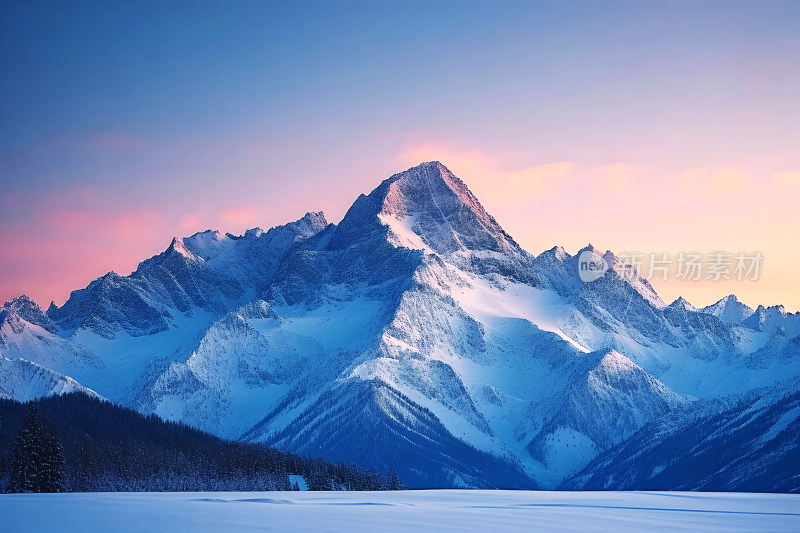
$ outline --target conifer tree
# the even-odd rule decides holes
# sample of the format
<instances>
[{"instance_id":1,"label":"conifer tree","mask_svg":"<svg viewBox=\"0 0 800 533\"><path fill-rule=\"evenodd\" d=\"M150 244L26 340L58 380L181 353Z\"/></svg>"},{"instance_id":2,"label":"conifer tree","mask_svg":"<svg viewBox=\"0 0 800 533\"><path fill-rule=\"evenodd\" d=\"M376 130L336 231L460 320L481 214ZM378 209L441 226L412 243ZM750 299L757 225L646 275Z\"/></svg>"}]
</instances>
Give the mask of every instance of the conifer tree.
<instances>
[{"instance_id":1,"label":"conifer tree","mask_svg":"<svg viewBox=\"0 0 800 533\"><path fill-rule=\"evenodd\" d=\"M405 490L406 488L402 483L396 471L393 469L388 473L386 486L386 490L394 491L401 490Z\"/></svg>"},{"instance_id":2,"label":"conifer tree","mask_svg":"<svg viewBox=\"0 0 800 533\"><path fill-rule=\"evenodd\" d=\"M8 491L13 493L34 492L64 492L64 463L63 452L56 436L45 428L40 421L35 406L31 404L22 427L15 442Z\"/></svg>"}]
</instances>

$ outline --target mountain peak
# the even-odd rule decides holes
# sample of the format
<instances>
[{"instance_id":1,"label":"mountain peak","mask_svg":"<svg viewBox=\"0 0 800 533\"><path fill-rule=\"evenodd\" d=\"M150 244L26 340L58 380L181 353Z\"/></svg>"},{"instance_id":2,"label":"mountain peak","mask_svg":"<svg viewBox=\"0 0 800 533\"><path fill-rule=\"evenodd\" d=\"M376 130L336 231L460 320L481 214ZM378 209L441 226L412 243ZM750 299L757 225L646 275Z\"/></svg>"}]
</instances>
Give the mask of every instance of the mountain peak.
<instances>
[{"instance_id":1,"label":"mountain peak","mask_svg":"<svg viewBox=\"0 0 800 533\"><path fill-rule=\"evenodd\" d=\"M700 309L701 312L715 316L725 323L732 324L737 324L748 318L756 312L748 306L740 302L736 296L732 294L723 298L711 305Z\"/></svg>"},{"instance_id":2,"label":"mountain peak","mask_svg":"<svg viewBox=\"0 0 800 533\"><path fill-rule=\"evenodd\" d=\"M588 251L600 256L604 255L602 251L601 251L595 247L590 243L588 243L588 244L579 250L576 255L579 255L584 252Z\"/></svg>"},{"instance_id":3,"label":"mountain peak","mask_svg":"<svg viewBox=\"0 0 800 533\"><path fill-rule=\"evenodd\" d=\"M772 333L786 324L788 315L783 305L777 305L766 307L760 304L754 312L741 322L743 325L752 329Z\"/></svg>"},{"instance_id":4,"label":"mountain peak","mask_svg":"<svg viewBox=\"0 0 800 533\"><path fill-rule=\"evenodd\" d=\"M183 239L176 237L174 237L166 251L167 253L174 252L179 254L189 259L197 259L197 257L187 248Z\"/></svg>"},{"instance_id":5,"label":"mountain peak","mask_svg":"<svg viewBox=\"0 0 800 533\"><path fill-rule=\"evenodd\" d=\"M23 294L5 302L2 307L8 310L17 309L23 309L30 308L42 310L36 302L26 295Z\"/></svg>"},{"instance_id":6,"label":"mountain peak","mask_svg":"<svg viewBox=\"0 0 800 533\"><path fill-rule=\"evenodd\" d=\"M198 257L205 257L209 251L215 249L220 241L228 239L227 236L216 230L208 230L196 233L191 236L180 239L181 243L185 250Z\"/></svg>"},{"instance_id":7,"label":"mountain peak","mask_svg":"<svg viewBox=\"0 0 800 533\"><path fill-rule=\"evenodd\" d=\"M4 303L0 310L4 311L3 317L10 316L16 316L30 323L43 327L44 329L52 331L54 327L51 320L45 314L42 309L34 300L23 294Z\"/></svg>"},{"instance_id":8,"label":"mountain peak","mask_svg":"<svg viewBox=\"0 0 800 533\"><path fill-rule=\"evenodd\" d=\"M301 218L294 222L286 225L304 229L308 232L315 234L324 229L329 224L325 216L324 212L320 211L317 212L309 211Z\"/></svg>"},{"instance_id":9,"label":"mountain peak","mask_svg":"<svg viewBox=\"0 0 800 533\"><path fill-rule=\"evenodd\" d=\"M596 372L600 369L603 369L607 371L618 372L625 371L639 367L627 357L614 349L611 349L603 354L596 368L591 372Z\"/></svg>"},{"instance_id":10,"label":"mountain peak","mask_svg":"<svg viewBox=\"0 0 800 533\"><path fill-rule=\"evenodd\" d=\"M355 214L372 216L370 212L374 212L384 226L389 226L389 239L397 246L420 249L426 249L442 254L471 251L516 252L521 253L521 249L513 240L486 211L464 182L437 160L420 164L385 180L367 196L359 198L351 210ZM361 208L368 208L362 213Z\"/></svg>"},{"instance_id":11,"label":"mountain peak","mask_svg":"<svg viewBox=\"0 0 800 533\"><path fill-rule=\"evenodd\" d=\"M684 297L680 296L672 302L668 307L675 308L680 308L691 311L697 311L697 309L687 300Z\"/></svg>"},{"instance_id":12,"label":"mountain peak","mask_svg":"<svg viewBox=\"0 0 800 533\"><path fill-rule=\"evenodd\" d=\"M561 262L562 262L569 258L570 256L566 251L563 246L558 245L546 251L545 253L551 254L553 258Z\"/></svg>"},{"instance_id":13,"label":"mountain peak","mask_svg":"<svg viewBox=\"0 0 800 533\"><path fill-rule=\"evenodd\" d=\"M667 305L658 294L646 278L642 276L635 266L627 263L618 257L610 250L603 252L589 244L579 251L575 257L577 261L581 254L588 251L604 260L610 270L614 271L618 276L626 282L643 297L653 305L659 308L663 308Z\"/></svg>"},{"instance_id":14,"label":"mountain peak","mask_svg":"<svg viewBox=\"0 0 800 533\"><path fill-rule=\"evenodd\" d=\"M110 270L105 274L95 280L107 283L115 281L124 278L114 270Z\"/></svg>"}]
</instances>

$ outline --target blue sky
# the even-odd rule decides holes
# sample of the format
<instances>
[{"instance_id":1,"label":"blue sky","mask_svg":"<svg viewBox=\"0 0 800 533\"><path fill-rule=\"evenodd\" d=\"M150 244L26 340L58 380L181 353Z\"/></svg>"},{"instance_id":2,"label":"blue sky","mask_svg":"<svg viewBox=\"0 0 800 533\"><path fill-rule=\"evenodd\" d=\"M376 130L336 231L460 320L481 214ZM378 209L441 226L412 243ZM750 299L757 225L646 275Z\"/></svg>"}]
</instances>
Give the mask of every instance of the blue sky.
<instances>
[{"instance_id":1,"label":"blue sky","mask_svg":"<svg viewBox=\"0 0 800 533\"><path fill-rule=\"evenodd\" d=\"M39 279L37 299L56 298L112 268L127 274L141 258L162 250L173 236L213 227L238 233L250 225L271 226L322 208L336 222L356 196L425 155L444 161L473 188L489 209L524 246L536 253L555 244L640 247L645 238L600 225L589 232L578 216L543 233L529 230L551 212L534 196L522 207L491 196L499 183L494 176L559 162L572 162L581 180L612 164L634 167L648 184L635 198L586 198L575 204L573 188L547 201L583 211L588 219L653 200L652 185L691 169L704 169L712 181L718 172L736 169L756 188L779 178L791 185L800 166L797 151L800 98L800 2L283 2L3 2L0 20L0 172L4 194L0 202L1 276L0 297L11 297ZM652 245L676 249L686 245L755 248L767 230L789 238L792 220L786 215L740 241L732 236L746 233L728 210L714 208L719 199L703 196L713 216L706 240L685 243L651 229ZM669 216L676 199L666 193L655 209L657 216ZM79 249L92 261L65 260L62 249ZM724 198L732 206L748 206L745 188L741 198ZM71 233L52 244L53 229L66 229ZM764 196L762 203L785 199L784 191ZM24 253L23 242L37 243L37 253ZM773 251L784 271L794 268ZM702 215L703 205L692 207L694 216ZM117 235L102 227L124 228ZM58 273L46 266L61 262Z\"/></svg>"}]
</instances>

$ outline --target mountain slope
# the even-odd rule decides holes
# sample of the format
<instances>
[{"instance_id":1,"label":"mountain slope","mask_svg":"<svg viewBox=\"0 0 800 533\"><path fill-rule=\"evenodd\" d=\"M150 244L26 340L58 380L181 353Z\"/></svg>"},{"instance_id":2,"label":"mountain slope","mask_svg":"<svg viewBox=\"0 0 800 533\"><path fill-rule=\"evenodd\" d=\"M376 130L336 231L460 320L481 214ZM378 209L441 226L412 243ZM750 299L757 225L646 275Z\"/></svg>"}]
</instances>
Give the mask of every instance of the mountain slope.
<instances>
[{"instance_id":1,"label":"mountain slope","mask_svg":"<svg viewBox=\"0 0 800 533\"><path fill-rule=\"evenodd\" d=\"M391 177L354 202L339 225L329 224L321 213L309 213L297 221L265 231L257 228L239 236L208 231L172 241L165 252L142 262L129 277L111 273L74 292L63 307L51 306L46 313L24 297L7 303L0 312L0 352L8 369L34 364L55 374L31 392L9 387L8 396L57 393L66 387L67 377L109 399L168 420L184 422L226 438L240 438L383 470L397 468L413 486L554 487L609 450L623 445L651 424L674 415L676 422L705 407L800 374L800 315L762 306L749 315L732 297L699 311L681 298L667 306L646 279L614 254L588 246L573 256L558 246L534 258L508 235L462 182L439 162L427 162ZM579 256L587 251L610 265L601 278L585 284L579 277Z\"/></svg>"},{"instance_id":2,"label":"mountain slope","mask_svg":"<svg viewBox=\"0 0 800 533\"><path fill-rule=\"evenodd\" d=\"M677 411L649 424L623 443L607 451L574 477L564 483L563 488L574 490L681 490L771 492L800 492L800 383L795 379L767 389L724 400L705 402L687 411Z\"/></svg>"},{"instance_id":3,"label":"mountain slope","mask_svg":"<svg viewBox=\"0 0 800 533\"><path fill-rule=\"evenodd\" d=\"M19 401L30 401L38 398L64 394L74 392L80 392L88 395L97 396L95 392L83 386L71 378L22 359L7 359L0 355L0 399L13 399Z\"/></svg>"},{"instance_id":4,"label":"mountain slope","mask_svg":"<svg viewBox=\"0 0 800 533\"><path fill-rule=\"evenodd\" d=\"M600 352L587 355L592 364L597 363L588 373L582 374L557 396L547 399L544 405L535 407L537 412L543 413L542 422L536 429L537 433L528 446L531 455L547 466L549 471L563 476L579 470L599 452L623 441L648 422L688 403L686 399L676 394L620 353L613 351L605 353Z\"/></svg>"},{"instance_id":5,"label":"mountain slope","mask_svg":"<svg viewBox=\"0 0 800 533\"><path fill-rule=\"evenodd\" d=\"M322 455L334 461L356 460L364 467L381 471L394 467L410 488L476 487L517 489L535 487L518 465L478 450L452 435L430 411L416 404L393 388L380 380L358 380L345 383L325 393L313 404L281 431L267 441L282 449L291 449L308 456ZM263 430L270 428L272 419L268 417L253 429L250 435L260 435Z\"/></svg>"}]
</instances>

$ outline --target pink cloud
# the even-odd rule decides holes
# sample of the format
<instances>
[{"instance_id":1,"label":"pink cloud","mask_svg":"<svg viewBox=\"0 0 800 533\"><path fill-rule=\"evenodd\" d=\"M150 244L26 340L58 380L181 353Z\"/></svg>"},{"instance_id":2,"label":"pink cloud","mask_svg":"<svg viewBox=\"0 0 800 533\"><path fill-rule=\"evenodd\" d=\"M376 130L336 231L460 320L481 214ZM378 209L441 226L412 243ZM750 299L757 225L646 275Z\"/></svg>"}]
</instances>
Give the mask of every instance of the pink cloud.
<instances>
[{"instance_id":1,"label":"pink cloud","mask_svg":"<svg viewBox=\"0 0 800 533\"><path fill-rule=\"evenodd\" d=\"M248 206L243 206L226 210L220 213L219 218L225 227L232 227L237 231L242 231L258 225L260 220L263 220L263 213L260 207L250 205Z\"/></svg>"},{"instance_id":2,"label":"pink cloud","mask_svg":"<svg viewBox=\"0 0 800 533\"><path fill-rule=\"evenodd\" d=\"M755 287L710 285L704 293L700 287L674 283L664 288L667 300L679 291L697 304L707 304L723 290L737 293L753 302L771 290L780 297L781 287L790 286L795 273L778 265L797 265L798 253L785 243L794 241L796 192L800 186L800 169L787 166L760 173L736 161L714 167L698 162L696 167L674 174L679 167L664 170L625 160L609 165L535 159L527 153L489 152L452 144L420 143L380 162L387 167L376 171L372 162L354 170L345 165L310 189L307 183L257 181L263 188L247 186L234 190L198 187L198 195L182 194L138 201L82 185L69 190L40 193L11 193L0 195L0 210L5 218L0 231L0 301L26 292L42 304L54 299L61 304L71 290L85 286L90 280L112 269L127 275L142 260L166 249L172 236L184 236L210 228L239 234L250 227L283 223L320 206L344 211L361 191L367 192L390 173L427 160L440 160L467 183L491 214L529 251L536 253L560 243L573 253L589 241L604 249L652 251L701 250L761 250L769 260L769 268ZM796 309L800 300L790 295L782 301ZM310 175L307 169L294 175Z\"/></svg>"},{"instance_id":3,"label":"pink cloud","mask_svg":"<svg viewBox=\"0 0 800 533\"><path fill-rule=\"evenodd\" d=\"M53 211L48 214L46 218L48 225L54 231L65 232L79 232L89 228L100 226L102 216L97 211L81 209L60 209L62 210Z\"/></svg>"},{"instance_id":4,"label":"pink cloud","mask_svg":"<svg viewBox=\"0 0 800 533\"><path fill-rule=\"evenodd\" d=\"M105 231L109 236L131 241L147 242L159 237L159 230L163 229L162 218L157 212L147 210L139 210L121 214L111 218L105 226Z\"/></svg>"},{"instance_id":5,"label":"pink cloud","mask_svg":"<svg viewBox=\"0 0 800 533\"><path fill-rule=\"evenodd\" d=\"M70 239L79 238L81 234L90 234L101 233L111 239L117 238L126 240L143 241L153 238L162 226L162 217L155 211L148 209L134 209L126 212L83 209L61 209L49 213L46 218L47 224L50 230L59 232L62 238ZM73 235L64 235L65 231Z\"/></svg>"},{"instance_id":6,"label":"pink cloud","mask_svg":"<svg viewBox=\"0 0 800 533\"><path fill-rule=\"evenodd\" d=\"M752 185L751 175L747 168L735 165L731 165L715 169L699 168L692 168L673 174L670 180L676 191L687 196L691 195L701 199L716 195L728 196L742 192ZM764 190L772 190L770 184L760 187Z\"/></svg>"},{"instance_id":7,"label":"pink cloud","mask_svg":"<svg viewBox=\"0 0 800 533\"><path fill-rule=\"evenodd\" d=\"M0 299L7 300L24 292L44 305L53 299L62 304L71 290L85 286L88 282L111 269L126 274L134 270L140 261L166 248L170 237L168 221L154 209L142 207L123 209L113 199L91 196L88 201L82 189L41 195L35 210L18 219L8 221L0 231L0 273ZM79 207L65 208L58 205L78 205ZM82 206L91 203L94 207Z\"/></svg>"},{"instance_id":8,"label":"pink cloud","mask_svg":"<svg viewBox=\"0 0 800 533\"><path fill-rule=\"evenodd\" d=\"M266 224L262 207L249 205L230 208L204 205L201 210L191 199L178 198L166 205L132 205L125 199L81 185L72 189L39 193L17 193L0 196L0 208L5 218L0 230L0 300L4 301L25 293L44 305L52 299L61 304L68 296L70 291L85 286L93 279L111 270L127 275L143 260L166 249L172 236L184 236L210 228L224 231L241 232L253 226Z\"/></svg>"},{"instance_id":9,"label":"pink cloud","mask_svg":"<svg viewBox=\"0 0 800 533\"><path fill-rule=\"evenodd\" d=\"M631 193L637 186L641 171L636 167L630 164L621 162L611 164L602 166L591 170L593 181L592 191L596 194L602 196L608 196L626 194Z\"/></svg>"},{"instance_id":10,"label":"pink cloud","mask_svg":"<svg viewBox=\"0 0 800 533\"><path fill-rule=\"evenodd\" d=\"M517 165L509 154L493 154L475 150L461 149L450 146L424 143L407 147L399 156L402 163L411 166L424 161L439 160L457 175L468 182L470 187L482 201L502 201L508 203L523 202L527 205L537 202L546 201L564 193L567 185L574 177L578 165L573 161L561 161L530 165Z\"/></svg>"},{"instance_id":11,"label":"pink cloud","mask_svg":"<svg viewBox=\"0 0 800 533\"><path fill-rule=\"evenodd\" d=\"M708 171L701 168L690 168L669 176L668 181L678 194L689 197L697 192L698 188L704 184L708 178Z\"/></svg>"},{"instance_id":12,"label":"pink cloud","mask_svg":"<svg viewBox=\"0 0 800 533\"><path fill-rule=\"evenodd\" d=\"M204 212L198 211L194 212L188 213L181 218L179 225L180 230L188 234L192 234L209 228L205 226L206 222L206 216Z\"/></svg>"},{"instance_id":13,"label":"pink cloud","mask_svg":"<svg viewBox=\"0 0 800 533\"><path fill-rule=\"evenodd\" d=\"M796 191L800 190L800 171L791 167L764 172L736 161L714 166L698 165L678 172L679 168L663 168L623 160L612 164L582 164L578 162L542 163L525 166L525 153L495 153L443 144L421 142L409 146L398 154L401 164L413 165L425 160L440 160L467 183L486 208L524 248L536 254L559 243L573 253L590 242L605 250L651 252L708 251L718 250L762 252L768 265L759 281L753 283L653 282L667 301L681 295L698 305L707 305L732 292L752 305L781 302L797 310L800 298L785 291L785 287L792 286L800 253L786 242L796 241Z\"/></svg>"},{"instance_id":14,"label":"pink cloud","mask_svg":"<svg viewBox=\"0 0 800 533\"><path fill-rule=\"evenodd\" d=\"M786 170L784 171L780 171L773 174L772 179L773 183L780 189L788 190L800 188L800 172L796 171L790 171Z\"/></svg>"},{"instance_id":15,"label":"pink cloud","mask_svg":"<svg viewBox=\"0 0 800 533\"><path fill-rule=\"evenodd\" d=\"M745 169L737 166L729 166L721 169L714 174L712 178L712 187L715 192L726 195L741 192L748 184L749 180L749 176Z\"/></svg>"},{"instance_id":16,"label":"pink cloud","mask_svg":"<svg viewBox=\"0 0 800 533\"><path fill-rule=\"evenodd\" d=\"M31 233L10 231L0 234L0 248L13 251L0 256L0 300L7 300L24 292L45 307L52 299L61 305L72 290L84 287L93 279L112 269L125 275L134 270L140 261L166 248L167 239L130 239L131 229L125 229L125 217L108 219L108 226L80 226L75 222L68 231L52 231L47 224L44 228L32 228ZM122 228L124 236L110 235ZM55 219L61 219L65 214L61 214Z\"/></svg>"}]
</instances>

